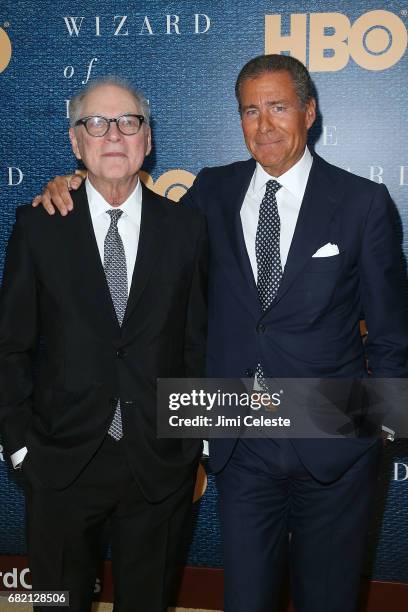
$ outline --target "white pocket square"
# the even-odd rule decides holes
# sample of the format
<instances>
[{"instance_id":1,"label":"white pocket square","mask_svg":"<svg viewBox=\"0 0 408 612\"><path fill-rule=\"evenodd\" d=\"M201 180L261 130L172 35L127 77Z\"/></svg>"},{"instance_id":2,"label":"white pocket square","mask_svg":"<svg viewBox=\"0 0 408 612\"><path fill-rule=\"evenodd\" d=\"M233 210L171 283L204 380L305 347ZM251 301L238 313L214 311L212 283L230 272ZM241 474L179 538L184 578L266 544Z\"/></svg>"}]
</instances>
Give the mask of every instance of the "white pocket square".
<instances>
[{"instance_id":1,"label":"white pocket square","mask_svg":"<svg viewBox=\"0 0 408 612\"><path fill-rule=\"evenodd\" d=\"M339 249L337 245L332 243L328 243L323 246L317 250L313 256L314 258L323 257L329 257L334 256L339 254Z\"/></svg>"}]
</instances>

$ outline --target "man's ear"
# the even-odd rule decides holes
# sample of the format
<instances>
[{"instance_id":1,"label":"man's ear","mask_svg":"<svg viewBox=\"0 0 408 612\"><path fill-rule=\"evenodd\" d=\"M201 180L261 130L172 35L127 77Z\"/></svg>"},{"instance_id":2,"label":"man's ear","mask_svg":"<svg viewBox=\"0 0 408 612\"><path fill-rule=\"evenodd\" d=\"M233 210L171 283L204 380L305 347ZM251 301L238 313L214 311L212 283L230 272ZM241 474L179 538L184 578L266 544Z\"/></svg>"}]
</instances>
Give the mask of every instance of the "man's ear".
<instances>
[{"instance_id":1,"label":"man's ear","mask_svg":"<svg viewBox=\"0 0 408 612\"><path fill-rule=\"evenodd\" d=\"M147 156L150 154L152 147L152 137L151 130L150 126L146 126L147 130L147 133L145 137L146 138L145 145L145 156Z\"/></svg>"},{"instance_id":2,"label":"man's ear","mask_svg":"<svg viewBox=\"0 0 408 612\"><path fill-rule=\"evenodd\" d=\"M81 156L76 136L74 128L69 128L69 136L73 152L77 159L80 160L82 159Z\"/></svg>"},{"instance_id":3,"label":"man's ear","mask_svg":"<svg viewBox=\"0 0 408 612\"><path fill-rule=\"evenodd\" d=\"M307 130L309 130L313 124L316 118L316 101L313 97L307 102L306 109L306 124Z\"/></svg>"}]
</instances>

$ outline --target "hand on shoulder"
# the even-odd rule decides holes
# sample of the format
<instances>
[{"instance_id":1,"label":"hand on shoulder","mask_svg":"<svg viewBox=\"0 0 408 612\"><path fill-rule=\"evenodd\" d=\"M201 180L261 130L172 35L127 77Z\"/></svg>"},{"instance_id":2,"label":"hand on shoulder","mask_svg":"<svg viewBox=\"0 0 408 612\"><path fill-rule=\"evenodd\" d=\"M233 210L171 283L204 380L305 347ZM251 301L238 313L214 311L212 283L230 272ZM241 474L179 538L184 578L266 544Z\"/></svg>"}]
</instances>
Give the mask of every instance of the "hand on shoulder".
<instances>
[{"instance_id":1,"label":"hand on shoulder","mask_svg":"<svg viewBox=\"0 0 408 612\"><path fill-rule=\"evenodd\" d=\"M70 190L77 190L85 179L87 174L85 170L78 170L73 174L58 176L48 182L41 195L37 195L32 202L32 206L37 207L40 203L50 215L54 214L56 208L63 217L73 210L73 202L70 194Z\"/></svg>"}]
</instances>

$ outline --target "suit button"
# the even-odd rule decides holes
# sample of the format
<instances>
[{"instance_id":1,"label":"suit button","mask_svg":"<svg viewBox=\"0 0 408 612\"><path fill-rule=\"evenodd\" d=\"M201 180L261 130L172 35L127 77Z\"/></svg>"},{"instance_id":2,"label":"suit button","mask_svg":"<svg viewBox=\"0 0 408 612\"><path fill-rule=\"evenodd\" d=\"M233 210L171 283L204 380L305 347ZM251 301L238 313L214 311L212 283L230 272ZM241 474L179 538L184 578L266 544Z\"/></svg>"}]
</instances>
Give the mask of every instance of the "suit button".
<instances>
[{"instance_id":1,"label":"suit button","mask_svg":"<svg viewBox=\"0 0 408 612\"><path fill-rule=\"evenodd\" d=\"M262 324L259 324L256 329L257 329L258 334L263 334L266 330L266 326Z\"/></svg>"},{"instance_id":2,"label":"suit button","mask_svg":"<svg viewBox=\"0 0 408 612\"><path fill-rule=\"evenodd\" d=\"M249 368L247 369L246 369L244 373L246 377L252 378L254 375L254 370Z\"/></svg>"},{"instance_id":3,"label":"suit button","mask_svg":"<svg viewBox=\"0 0 408 612\"><path fill-rule=\"evenodd\" d=\"M123 348L119 348L118 350L117 348L116 357L119 359L121 359L127 356L127 351Z\"/></svg>"}]
</instances>

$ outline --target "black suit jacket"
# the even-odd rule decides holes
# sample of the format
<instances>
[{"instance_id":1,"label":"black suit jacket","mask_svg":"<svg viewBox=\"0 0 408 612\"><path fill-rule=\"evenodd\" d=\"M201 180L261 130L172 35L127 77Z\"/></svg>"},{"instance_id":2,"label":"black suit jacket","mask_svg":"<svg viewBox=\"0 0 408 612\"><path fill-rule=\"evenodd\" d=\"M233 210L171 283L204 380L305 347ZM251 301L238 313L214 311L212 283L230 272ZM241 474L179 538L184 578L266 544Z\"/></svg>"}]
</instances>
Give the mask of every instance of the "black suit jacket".
<instances>
[{"instance_id":1,"label":"black suit jacket","mask_svg":"<svg viewBox=\"0 0 408 612\"><path fill-rule=\"evenodd\" d=\"M240 216L241 207L255 168L254 160L201 170L183 201L206 215L209 235L209 302L207 374L215 378L253 377L257 363L262 362L266 375L275 378L359 378L367 376L364 350L359 329L360 318L366 318L369 334L366 348L373 375L380 378L408 377L408 309L405 272L402 265L400 242L396 228L394 207L386 187L339 169L315 155L279 290L269 309L262 313L255 281L246 249ZM334 481L375 442L373 438L351 439L296 439L293 443L304 464L317 479L326 482ZM210 451L213 468L219 471L230 457L235 440L212 440ZM313 257L317 250L328 243L337 244L340 254L330 257ZM406 406L402 403L399 408L405 412Z\"/></svg>"},{"instance_id":2,"label":"black suit jacket","mask_svg":"<svg viewBox=\"0 0 408 612\"><path fill-rule=\"evenodd\" d=\"M143 187L140 239L128 304L122 327L118 325L93 231L85 189L84 185L73 195L75 208L68 217L50 216L43 210L25 206L18 209L16 225L9 241L0 300L0 415L4 440L10 454L25 445L29 448L23 468L50 487L62 488L72 482L100 445L109 427L118 397L121 401L125 445L134 475L148 499L157 501L174 491L192 473L200 447L198 440L156 439L156 378L161 377L201 376L203 372L206 318L206 232L204 219L196 212L174 204Z\"/></svg>"}]
</instances>

